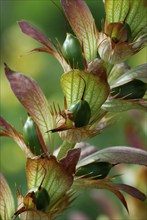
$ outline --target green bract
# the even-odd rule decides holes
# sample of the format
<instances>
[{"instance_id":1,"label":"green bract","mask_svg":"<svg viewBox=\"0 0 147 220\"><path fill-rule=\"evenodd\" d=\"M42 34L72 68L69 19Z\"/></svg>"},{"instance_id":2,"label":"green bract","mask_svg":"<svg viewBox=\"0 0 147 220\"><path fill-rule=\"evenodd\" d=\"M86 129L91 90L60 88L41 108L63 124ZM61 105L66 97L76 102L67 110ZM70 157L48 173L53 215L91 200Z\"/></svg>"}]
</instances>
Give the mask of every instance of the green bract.
<instances>
[{"instance_id":1,"label":"green bract","mask_svg":"<svg viewBox=\"0 0 147 220\"><path fill-rule=\"evenodd\" d=\"M64 94L66 98L67 110L69 110L75 114L74 117L77 118L78 122L76 123L81 123L87 124L88 121L93 117L97 117L97 115L99 111L101 106L105 101L107 98L109 94L109 86L106 80L102 78L101 78L96 74L94 74L87 72L79 70L74 70L63 74L61 78L61 84ZM84 98L80 98L84 96ZM84 118L85 116L85 120L84 122Z\"/></svg>"},{"instance_id":2,"label":"green bract","mask_svg":"<svg viewBox=\"0 0 147 220\"><path fill-rule=\"evenodd\" d=\"M107 162L93 162L95 163L88 164L79 168L76 173L76 176L81 176L83 178L101 179L105 178L108 174L113 165Z\"/></svg>"},{"instance_id":3,"label":"green bract","mask_svg":"<svg viewBox=\"0 0 147 220\"><path fill-rule=\"evenodd\" d=\"M38 137L38 136L35 123L31 117L29 115L24 125L23 130L23 136L26 143L30 149L34 154L39 155L44 152L43 151L39 138Z\"/></svg>"},{"instance_id":4,"label":"green bract","mask_svg":"<svg viewBox=\"0 0 147 220\"><path fill-rule=\"evenodd\" d=\"M47 211L48 208L50 203L50 197L46 189L40 185L39 187L32 188L25 196L23 199L23 205L20 209L15 212L13 217L15 218L19 215L25 211L26 211L30 210L35 209L39 211Z\"/></svg>"},{"instance_id":5,"label":"green bract","mask_svg":"<svg viewBox=\"0 0 147 220\"><path fill-rule=\"evenodd\" d=\"M79 100L71 105L68 109L69 112L68 117L69 115L69 119L71 115L71 120L73 120L75 124L75 127L79 127L86 126L88 124L91 114L91 110L87 101L84 100L84 96L86 87L86 83L85 83L84 78L83 80L85 84L85 85L84 90L82 95L81 100Z\"/></svg>"},{"instance_id":6,"label":"green bract","mask_svg":"<svg viewBox=\"0 0 147 220\"><path fill-rule=\"evenodd\" d=\"M147 89L147 84L143 82L140 80L135 79L127 83L114 88L111 90L111 94L112 96L116 96L116 98L131 99L138 99L143 97L144 96Z\"/></svg>"},{"instance_id":7,"label":"green bract","mask_svg":"<svg viewBox=\"0 0 147 220\"><path fill-rule=\"evenodd\" d=\"M82 69L84 68L83 64L82 49L80 44L77 38L71 34L67 33L67 35L62 47L62 53L64 57L70 65L71 67L76 69L77 68Z\"/></svg>"}]
</instances>

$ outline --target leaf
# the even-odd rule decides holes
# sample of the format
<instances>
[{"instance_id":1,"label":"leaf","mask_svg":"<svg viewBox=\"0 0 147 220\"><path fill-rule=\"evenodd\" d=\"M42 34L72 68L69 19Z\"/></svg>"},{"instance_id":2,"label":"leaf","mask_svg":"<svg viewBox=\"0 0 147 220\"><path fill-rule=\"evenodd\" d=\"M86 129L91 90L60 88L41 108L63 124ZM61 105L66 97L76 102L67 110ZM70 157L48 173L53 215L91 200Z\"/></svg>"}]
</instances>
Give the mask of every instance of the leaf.
<instances>
[{"instance_id":1,"label":"leaf","mask_svg":"<svg viewBox=\"0 0 147 220\"><path fill-rule=\"evenodd\" d=\"M54 213L51 215L55 214L53 215L59 215L59 213L62 214L65 209L67 209L71 203L72 203L75 198L74 196L73 198L73 196L75 192L74 192L71 190L69 191L65 194L64 195L51 209L49 212L50 213Z\"/></svg>"},{"instance_id":2,"label":"leaf","mask_svg":"<svg viewBox=\"0 0 147 220\"><path fill-rule=\"evenodd\" d=\"M142 201L145 201L146 197L145 194L144 194L140 191L134 187L124 184L120 184L116 183L112 185L119 190L121 190L127 193L135 198L136 198Z\"/></svg>"},{"instance_id":3,"label":"leaf","mask_svg":"<svg viewBox=\"0 0 147 220\"><path fill-rule=\"evenodd\" d=\"M73 182L73 172L67 172L67 167L64 166L64 164L57 162L55 157L53 156L43 156L45 157L40 157L32 159L28 159L26 167L28 184L28 189L30 190L35 187L39 187L42 181L42 187L44 187L47 191L50 197L50 204L49 208L53 207L64 195L70 188ZM71 162L68 167L68 171L70 170L70 166L72 166Z\"/></svg>"},{"instance_id":4,"label":"leaf","mask_svg":"<svg viewBox=\"0 0 147 220\"><path fill-rule=\"evenodd\" d=\"M64 143L61 144L59 151L58 149L57 159L59 160L63 158L64 156L65 158L65 156L69 150L74 148L75 144L72 144L68 142L66 140L62 142Z\"/></svg>"},{"instance_id":5,"label":"leaf","mask_svg":"<svg viewBox=\"0 0 147 220\"><path fill-rule=\"evenodd\" d=\"M51 53L53 53L57 50L56 49L49 39L43 34L38 30L31 25L27 22L23 20L21 21L18 22L18 23L22 31L22 32L31 37L37 41L44 45L49 49Z\"/></svg>"},{"instance_id":6,"label":"leaf","mask_svg":"<svg viewBox=\"0 0 147 220\"><path fill-rule=\"evenodd\" d=\"M51 133L46 133L48 134L44 133L49 130L54 126L54 122L49 110L48 103L42 91L37 83L32 79L20 73L12 71L6 64L5 66L5 72L8 79L10 83L11 88L15 95L27 111L38 126L44 138L48 138L51 146L53 146L52 138Z\"/></svg>"},{"instance_id":7,"label":"leaf","mask_svg":"<svg viewBox=\"0 0 147 220\"><path fill-rule=\"evenodd\" d=\"M129 214L128 206L125 198L121 192L113 187L112 187L109 185L108 185L104 187L106 187L106 189L107 189L114 193L119 199L126 209Z\"/></svg>"},{"instance_id":8,"label":"leaf","mask_svg":"<svg viewBox=\"0 0 147 220\"><path fill-rule=\"evenodd\" d=\"M131 29L132 33L132 37L134 38L138 33L142 31L142 30L146 25L146 19L147 7L146 0L139 0L141 1L135 0L106 0L105 3L106 19L108 23L115 22L122 22L124 21L128 23Z\"/></svg>"},{"instance_id":9,"label":"leaf","mask_svg":"<svg viewBox=\"0 0 147 220\"><path fill-rule=\"evenodd\" d=\"M130 25L132 33L132 37L135 37L138 33L142 31L142 30L146 25L147 24L146 20L147 8L147 4L146 0L139 0L141 1L135 0L129 0L130 2L129 1L130 7L129 12L126 19L126 22Z\"/></svg>"},{"instance_id":10,"label":"leaf","mask_svg":"<svg viewBox=\"0 0 147 220\"><path fill-rule=\"evenodd\" d=\"M10 220L12 216L14 213L15 209L13 196L11 191L2 173L0 173L0 219L5 220Z\"/></svg>"},{"instance_id":11,"label":"leaf","mask_svg":"<svg viewBox=\"0 0 147 220\"><path fill-rule=\"evenodd\" d=\"M79 148L77 149L69 150L66 157L62 158L60 161L60 162L65 168L67 172L67 173L72 174L70 173L75 173L75 168L77 163L79 159L81 150Z\"/></svg>"},{"instance_id":12,"label":"leaf","mask_svg":"<svg viewBox=\"0 0 147 220\"><path fill-rule=\"evenodd\" d=\"M103 104L101 108L106 111L113 112L117 112L117 113L130 110L133 109L137 109L144 110L145 112L146 108L146 101L142 99L136 100L128 100L118 99L114 99L110 98L112 99L107 99L105 103Z\"/></svg>"},{"instance_id":13,"label":"leaf","mask_svg":"<svg viewBox=\"0 0 147 220\"><path fill-rule=\"evenodd\" d=\"M78 148L82 149L81 150L80 159L81 160L86 157L97 151L97 148L96 147L89 144L90 143L81 142L79 143L77 143L75 147Z\"/></svg>"},{"instance_id":14,"label":"leaf","mask_svg":"<svg viewBox=\"0 0 147 220\"><path fill-rule=\"evenodd\" d=\"M101 106L105 101L108 96L109 92L109 86L107 82L103 79L94 74L82 71L76 70L65 73L64 73L61 78L61 83L64 94L66 98L67 106L68 109L74 102L77 102L77 100L81 100L84 91L84 87L85 89L84 100L86 100L88 103L90 107L91 111L91 116L92 116L99 113L98 112ZM85 83L86 85L86 89L85 87Z\"/></svg>"},{"instance_id":15,"label":"leaf","mask_svg":"<svg viewBox=\"0 0 147 220\"><path fill-rule=\"evenodd\" d=\"M110 180L112 180L111 176L110 178L106 178L102 180L95 180L83 178L77 179L76 178L72 187L75 189L90 189L94 188L99 189L106 189L113 192L120 200L124 206L127 210L128 212L128 209L126 201L123 195L120 191L120 190L125 192L134 197L142 201L145 201L146 197L142 192L135 188L131 186L124 184L118 183L114 183Z\"/></svg>"},{"instance_id":16,"label":"leaf","mask_svg":"<svg viewBox=\"0 0 147 220\"><path fill-rule=\"evenodd\" d=\"M146 64L142 64L133 68L132 68L129 70L125 72L116 79L115 84L116 85L130 81L134 79L138 79L143 81L143 82L147 83L147 71L146 73L147 68L147 64L145 63Z\"/></svg>"},{"instance_id":17,"label":"leaf","mask_svg":"<svg viewBox=\"0 0 147 220\"><path fill-rule=\"evenodd\" d=\"M61 0L61 3L64 9L64 10L69 22L70 22L72 28L80 42L82 47L83 47L85 57L87 61L88 62L93 61L97 56L97 32L95 22L93 17L88 7L84 1L82 0Z\"/></svg>"},{"instance_id":18,"label":"leaf","mask_svg":"<svg viewBox=\"0 0 147 220\"><path fill-rule=\"evenodd\" d=\"M77 168L93 162L108 162L112 164L117 164L122 163L133 164L146 165L147 167L147 152L143 150L131 147L120 146L116 147L118 146L114 147L111 147L100 150L95 153L94 153L89 156L78 162Z\"/></svg>"},{"instance_id":19,"label":"leaf","mask_svg":"<svg viewBox=\"0 0 147 220\"><path fill-rule=\"evenodd\" d=\"M136 38L132 45L132 48L137 52L142 49L147 45L147 33L143 34L142 35L142 30L140 33Z\"/></svg>"},{"instance_id":20,"label":"leaf","mask_svg":"<svg viewBox=\"0 0 147 220\"><path fill-rule=\"evenodd\" d=\"M27 146L26 145L23 139L22 134L15 130L15 128L14 128L4 119L0 116L0 136L7 136L13 139L20 147L24 153L25 153L26 157L32 157L34 156Z\"/></svg>"},{"instance_id":21,"label":"leaf","mask_svg":"<svg viewBox=\"0 0 147 220\"><path fill-rule=\"evenodd\" d=\"M74 183L72 187L72 188L77 190L84 189L84 190L89 189L94 189L92 188L99 189L106 189L114 193L119 199L122 203L128 212L128 207L125 199L123 195L118 189L113 186L109 185L111 184L111 180L110 178L106 178L101 180L94 180L83 178L79 178L81 179L75 179Z\"/></svg>"},{"instance_id":22,"label":"leaf","mask_svg":"<svg viewBox=\"0 0 147 220\"><path fill-rule=\"evenodd\" d=\"M115 64L112 69L108 77L108 82L110 86L110 87L114 85L119 77L122 77L120 76L126 73L124 72L126 72L131 68L125 63L121 63L119 64Z\"/></svg>"},{"instance_id":23,"label":"leaf","mask_svg":"<svg viewBox=\"0 0 147 220\"><path fill-rule=\"evenodd\" d=\"M98 48L98 52L102 60L103 60L107 63L112 64L118 64L124 62L126 60L136 52L136 50L131 47L133 47L132 45L127 43L128 42L120 42L114 46L112 43L111 38L107 36L107 35L102 32L99 35ZM142 48L137 48L137 52L138 51Z\"/></svg>"},{"instance_id":24,"label":"leaf","mask_svg":"<svg viewBox=\"0 0 147 220\"><path fill-rule=\"evenodd\" d=\"M31 37L46 47L37 48L32 50L31 52L47 52L53 55L60 63L65 71L69 71L70 69L69 65L67 63L64 58L58 51L51 41L42 33L26 21L22 20L23 21L19 21L18 23L23 33Z\"/></svg>"},{"instance_id":25,"label":"leaf","mask_svg":"<svg viewBox=\"0 0 147 220\"><path fill-rule=\"evenodd\" d=\"M120 22L124 21L129 10L129 0L105 0L105 7L106 15L106 19L108 23L116 22Z\"/></svg>"},{"instance_id":26,"label":"leaf","mask_svg":"<svg viewBox=\"0 0 147 220\"><path fill-rule=\"evenodd\" d=\"M20 214L20 220L29 220L27 219L36 220L50 220L51 219L52 213L51 214L51 215L50 215L46 213L41 212L41 211L32 210L30 211L26 211Z\"/></svg>"},{"instance_id":27,"label":"leaf","mask_svg":"<svg viewBox=\"0 0 147 220\"><path fill-rule=\"evenodd\" d=\"M32 210L22 210L25 212L21 212L21 214L19 216L21 220L29 220L27 219L36 220L49 220L54 219L54 218L65 210L65 208L67 208L72 201L73 200L72 195L73 197L73 192L70 192L66 194L49 210L50 211L44 212L40 211L35 209L36 210L30 209ZM23 205L23 197L20 195L18 195L17 198L19 200L18 203L18 210L22 209ZM16 217L16 214L13 216ZM13 219L15 219L14 217Z\"/></svg>"}]
</instances>

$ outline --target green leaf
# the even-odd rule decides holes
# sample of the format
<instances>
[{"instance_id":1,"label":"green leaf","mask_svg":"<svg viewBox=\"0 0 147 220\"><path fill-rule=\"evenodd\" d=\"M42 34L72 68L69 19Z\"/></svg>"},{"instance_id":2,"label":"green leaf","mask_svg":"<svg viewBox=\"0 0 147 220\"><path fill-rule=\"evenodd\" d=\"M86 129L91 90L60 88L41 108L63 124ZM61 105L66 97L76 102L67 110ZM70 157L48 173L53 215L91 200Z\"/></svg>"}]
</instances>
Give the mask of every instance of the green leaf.
<instances>
[{"instance_id":1,"label":"green leaf","mask_svg":"<svg viewBox=\"0 0 147 220\"><path fill-rule=\"evenodd\" d=\"M129 0L130 8L129 7L129 12L127 16L126 21L130 26L131 28L133 38L134 37L140 32L141 32L143 28L147 25L146 14L147 16L147 4L146 0Z\"/></svg>"},{"instance_id":2,"label":"green leaf","mask_svg":"<svg viewBox=\"0 0 147 220\"><path fill-rule=\"evenodd\" d=\"M2 173L0 173L0 219L5 220L10 220L13 215L15 211L14 201L12 193Z\"/></svg>"},{"instance_id":3,"label":"green leaf","mask_svg":"<svg viewBox=\"0 0 147 220\"><path fill-rule=\"evenodd\" d=\"M146 64L142 64L136 67L132 68L129 70L125 72L121 75L115 80L115 85L114 83L113 81L113 86L119 84L124 84L126 82L130 81L134 79L138 79L143 81L143 82L147 83L147 64L145 63Z\"/></svg>"},{"instance_id":4,"label":"green leaf","mask_svg":"<svg viewBox=\"0 0 147 220\"><path fill-rule=\"evenodd\" d=\"M130 69L130 67L125 63L121 63L119 64L115 64L111 70L109 75L108 78L108 82L110 86L110 87L114 85L118 78Z\"/></svg>"},{"instance_id":5,"label":"green leaf","mask_svg":"<svg viewBox=\"0 0 147 220\"><path fill-rule=\"evenodd\" d=\"M112 164L124 163L131 164L147 165L147 152L143 150L131 147L119 146L114 146L116 147L111 147L100 150L86 157L78 163L77 168L93 162L108 162Z\"/></svg>"},{"instance_id":6,"label":"green leaf","mask_svg":"<svg viewBox=\"0 0 147 220\"><path fill-rule=\"evenodd\" d=\"M76 70L66 73L64 73L61 78L61 83L65 97L66 97L67 107L68 108L70 107L72 103L76 102L77 100L81 100L82 94L83 96L84 88L85 88L84 99L85 100L87 101L90 107L91 111L91 116L97 114L102 104L104 103L108 96L109 92L109 86L106 81L94 74L82 71ZM85 87L85 83L86 85L86 89Z\"/></svg>"},{"instance_id":7,"label":"green leaf","mask_svg":"<svg viewBox=\"0 0 147 220\"><path fill-rule=\"evenodd\" d=\"M136 53L137 52L142 49L147 45L147 32L144 34L141 33L141 31L139 35L138 35L133 43L132 47L135 51L136 49Z\"/></svg>"},{"instance_id":8,"label":"green leaf","mask_svg":"<svg viewBox=\"0 0 147 220\"><path fill-rule=\"evenodd\" d=\"M28 159L27 162L26 168L27 172L28 188L30 190L35 187L39 187L42 181L42 187L44 187L47 191L50 197L50 204L49 209L51 209L59 200L63 198L64 194L69 190L73 182L73 175L75 171L75 167L79 156L79 150L74 150L74 153L72 150L67 156L67 157L58 162L54 156L48 156L40 157L32 159ZM76 158L74 157L76 154Z\"/></svg>"},{"instance_id":9,"label":"green leaf","mask_svg":"<svg viewBox=\"0 0 147 220\"><path fill-rule=\"evenodd\" d=\"M72 0L61 0L61 3L64 9L64 10L69 22L70 22L72 28L80 42L82 47L83 47L84 52L87 62L93 61L97 56L97 31L94 19L88 7L84 1L82 0L76 0L78 1Z\"/></svg>"},{"instance_id":10,"label":"green leaf","mask_svg":"<svg viewBox=\"0 0 147 220\"><path fill-rule=\"evenodd\" d=\"M45 212L39 211L35 209L36 210L30 209L32 210L27 210L21 213L19 216L21 220L50 220L55 219L55 217L61 213L62 215L62 213L65 209L66 208L67 208L72 201L73 200L72 195L73 197L73 192L72 192L65 194L51 209L51 210L47 212ZM20 208L22 207L23 199L24 198L22 198L19 204L20 204L19 207Z\"/></svg>"},{"instance_id":11,"label":"green leaf","mask_svg":"<svg viewBox=\"0 0 147 220\"><path fill-rule=\"evenodd\" d=\"M25 153L26 157L32 157L34 156L26 145L24 140L22 134L15 130L15 128L14 128L4 119L0 116L0 136L6 136L12 138L20 147L24 153Z\"/></svg>"},{"instance_id":12,"label":"green leaf","mask_svg":"<svg viewBox=\"0 0 147 220\"><path fill-rule=\"evenodd\" d=\"M20 73L12 71L6 64L5 68L5 72L7 77L9 81L13 92L18 99L30 115L38 126L42 134L42 137L49 140L50 146L53 146L53 141L51 133L44 133L54 127L54 122L49 110L48 103L42 91L37 83L32 79Z\"/></svg>"},{"instance_id":13,"label":"green leaf","mask_svg":"<svg viewBox=\"0 0 147 220\"><path fill-rule=\"evenodd\" d=\"M132 101L134 100L128 101L130 100L114 99L108 99L102 106L101 108L105 110L105 111L114 112L118 112L118 113L123 111L127 111L133 109L137 109L144 110L145 112L146 108L146 104L145 100L141 101L143 100L135 101L137 100Z\"/></svg>"},{"instance_id":14,"label":"green leaf","mask_svg":"<svg viewBox=\"0 0 147 220\"><path fill-rule=\"evenodd\" d=\"M128 23L131 29L132 35L132 37L135 37L146 25L146 21L147 7L146 0L105 0L106 19L108 23L115 22L122 22L124 21Z\"/></svg>"},{"instance_id":15,"label":"green leaf","mask_svg":"<svg viewBox=\"0 0 147 220\"><path fill-rule=\"evenodd\" d=\"M106 19L108 23L116 22L120 22L124 21L128 12L129 8L129 0L105 0L105 7L106 15Z\"/></svg>"}]
</instances>

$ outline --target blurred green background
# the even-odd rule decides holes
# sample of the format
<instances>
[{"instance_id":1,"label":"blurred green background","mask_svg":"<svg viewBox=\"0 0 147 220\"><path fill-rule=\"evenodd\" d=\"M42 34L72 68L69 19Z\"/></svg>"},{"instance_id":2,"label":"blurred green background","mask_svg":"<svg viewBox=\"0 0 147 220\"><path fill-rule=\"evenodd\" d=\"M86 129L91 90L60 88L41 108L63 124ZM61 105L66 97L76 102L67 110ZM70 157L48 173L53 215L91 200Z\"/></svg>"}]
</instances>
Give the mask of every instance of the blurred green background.
<instances>
[{"instance_id":1,"label":"blurred green background","mask_svg":"<svg viewBox=\"0 0 147 220\"><path fill-rule=\"evenodd\" d=\"M18 130L22 132L23 123L26 119L26 112L13 94L4 74L3 63L5 62L9 65L11 69L20 71L33 78L38 82L50 103L54 102L62 104L63 96L60 85L60 77L63 72L62 68L56 59L49 54L41 53L26 55L27 52L36 47L41 46L37 42L23 34L20 30L17 24L17 21L24 19L35 25L55 43L57 38L62 45L66 35L66 30L63 17L59 11L50 0L17 0L1 0L1 55L0 78L0 97L1 101L0 110L3 117ZM88 141L92 144L98 147L105 147L119 145L129 145L128 135L128 126L133 125L143 147L145 143L145 127L144 114L143 112L139 113L135 111L132 113L124 113L118 117L115 124L108 128L101 134ZM16 197L16 193L15 184L22 187L22 191L25 195L27 191L27 184L25 174L25 162L26 160L22 152L16 144L11 140L7 138L1 138L0 147L0 169L4 174L13 192L15 199ZM87 215L88 219L94 220L98 215L100 220L107 219L106 216L100 216L105 213L105 211L94 198L92 192L80 192L80 195L69 210L65 212L65 215L58 218L64 220L69 219L78 220L82 220L77 217L70 217L79 211ZM98 27L100 30L101 21L104 17L104 8L101 0L88 0L86 1L92 12ZM146 62L146 49L144 49L132 57L128 62L132 67ZM112 193L103 194L102 196L100 191L100 196L105 197L117 207L114 210L114 213L118 208L120 216L125 216L125 212L118 201ZM57 147L62 142L57 136ZM134 118L139 117L140 122ZM127 167L126 172L131 168ZM60 5L58 0L55 2ZM125 181L128 183L129 178ZM132 170L135 169L132 165Z\"/></svg>"}]
</instances>

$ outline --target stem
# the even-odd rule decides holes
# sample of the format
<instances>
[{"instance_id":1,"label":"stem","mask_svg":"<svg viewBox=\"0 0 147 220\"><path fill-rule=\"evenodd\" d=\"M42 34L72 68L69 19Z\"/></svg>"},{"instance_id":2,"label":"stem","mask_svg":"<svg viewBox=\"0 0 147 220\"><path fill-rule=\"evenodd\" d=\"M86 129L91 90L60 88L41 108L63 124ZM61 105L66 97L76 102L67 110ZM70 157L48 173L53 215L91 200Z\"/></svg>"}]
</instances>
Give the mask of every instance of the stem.
<instances>
[{"instance_id":1,"label":"stem","mask_svg":"<svg viewBox=\"0 0 147 220\"><path fill-rule=\"evenodd\" d=\"M75 145L75 143L68 143L67 141L63 141L62 146L61 144L60 150L57 156L58 161L59 160L65 156L70 149L72 149Z\"/></svg>"}]
</instances>

